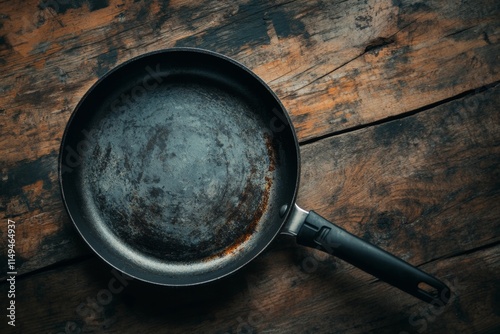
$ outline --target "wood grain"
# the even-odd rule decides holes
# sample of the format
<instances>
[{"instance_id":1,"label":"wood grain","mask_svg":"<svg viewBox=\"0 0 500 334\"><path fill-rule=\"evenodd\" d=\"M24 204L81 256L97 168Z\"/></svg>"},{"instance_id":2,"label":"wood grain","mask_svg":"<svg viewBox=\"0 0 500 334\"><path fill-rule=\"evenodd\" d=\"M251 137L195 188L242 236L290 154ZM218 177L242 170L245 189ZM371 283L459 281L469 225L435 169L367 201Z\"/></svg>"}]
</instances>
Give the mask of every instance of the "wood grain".
<instances>
[{"instance_id":1,"label":"wood grain","mask_svg":"<svg viewBox=\"0 0 500 334\"><path fill-rule=\"evenodd\" d=\"M385 1L361 3L314 1L306 2L235 2L155 1L128 2L110 1L85 2L29 1L23 2L3 1L0 13L0 155L2 179L0 198L1 215L19 219L24 238L19 241L19 254L23 262L19 272L26 272L85 252L71 230L61 204L56 179L57 152L65 124L76 103L95 80L113 66L141 53L171 46L199 46L221 52L239 60L262 76L280 96L290 112L300 140L310 140L329 133L345 130L407 112L465 91L483 86L499 80L498 61L498 6L496 1L464 2L458 7L447 2L430 1L423 4L406 1Z\"/></svg>"},{"instance_id":2,"label":"wood grain","mask_svg":"<svg viewBox=\"0 0 500 334\"><path fill-rule=\"evenodd\" d=\"M500 85L481 93L472 94L417 114L319 141L302 147L302 176L298 204L306 208L314 209L327 218L342 225L352 232L397 253L404 249L403 257L419 263L500 241L500 209L496 203L500 203L500 115L498 108L500 101Z\"/></svg>"},{"instance_id":3,"label":"wood grain","mask_svg":"<svg viewBox=\"0 0 500 334\"><path fill-rule=\"evenodd\" d=\"M500 329L498 257L500 184L500 121L498 112L500 72L500 4L493 0L451 2L404 0L362 1L207 1L32 0L0 2L0 220L10 217L17 222L17 261L19 277L19 332L75 332L76 328L97 332L138 332L140 322L150 332L209 332L213 333L278 332L392 333L397 332L496 332ZM141 291L151 289L141 285L119 295L94 317L76 313L76 307L106 287L112 276L107 266L99 265L75 232L64 210L57 183L57 156L62 133L70 114L87 89L109 69L141 53L174 46L201 46L231 56L256 72L275 90L289 111L302 145L302 179L298 203L306 209L313 209L351 231L458 285L457 300L436 317L425 306L343 263L298 246L282 236L266 254L230 280L204 288L189 290ZM6 248L6 225L0 224L0 249ZM318 261L313 273L306 273L311 256Z\"/></svg>"},{"instance_id":4,"label":"wood grain","mask_svg":"<svg viewBox=\"0 0 500 334\"><path fill-rule=\"evenodd\" d=\"M369 332L382 333L406 332L411 333L431 332L492 333L499 328L500 317L498 296L500 292L498 203L500 198L499 170L500 124L497 110L500 87L493 87L411 116L319 141L302 147L303 165L299 203L304 206L315 205L318 211L348 229L390 250L444 280L452 287L454 293L449 305L445 307L424 304L335 258L296 245L291 238L282 235L262 256L235 275L210 285L185 289L158 288L117 278L108 266L92 259L18 279L19 332L83 332L238 333L262 332L347 333Z\"/></svg>"},{"instance_id":5,"label":"wood grain","mask_svg":"<svg viewBox=\"0 0 500 334\"><path fill-rule=\"evenodd\" d=\"M434 261L422 267L445 279L454 292L447 306L425 304L365 275L350 265L317 255L317 260L298 246L292 244L287 240L281 240L270 250L241 272L210 285L181 289L148 286L136 281L129 281L111 272L107 266L95 259L90 260L55 271L48 271L17 281L17 288L21 293L17 296L18 316L15 333L133 333L141 332L158 333L354 333L491 333L500 328L500 305L498 299L500 292L500 246L496 245L470 254L460 255Z\"/></svg>"}]
</instances>

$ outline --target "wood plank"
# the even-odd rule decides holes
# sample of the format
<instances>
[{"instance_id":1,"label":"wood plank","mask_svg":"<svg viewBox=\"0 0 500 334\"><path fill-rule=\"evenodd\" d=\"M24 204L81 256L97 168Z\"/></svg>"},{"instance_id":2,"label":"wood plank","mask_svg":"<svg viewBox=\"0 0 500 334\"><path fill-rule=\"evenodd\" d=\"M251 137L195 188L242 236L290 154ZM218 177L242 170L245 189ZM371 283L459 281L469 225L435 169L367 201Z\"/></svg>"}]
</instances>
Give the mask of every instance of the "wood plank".
<instances>
[{"instance_id":1,"label":"wood plank","mask_svg":"<svg viewBox=\"0 0 500 334\"><path fill-rule=\"evenodd\" d=\"M471 95L414 115L319 141L302 147L302 176L298 204L307 209L312 209L356 234L417 263L429 261L435 258L464 251L500 240L500 176L500 114L497 109L500 102L500 85L483 92Z\"/></svg>"},{"instance_id":2,"label":"wood plank","mask_svg":"<svg viewBox=\"0 0 500 334\"><path fill-rule=\"evenodd\" d=\"M498 204L500 195L498 182L500 135L497 109L500 87L494 87L403 119L323 140L303 147L303 175L299 203L316 209L327 217L416 264L427 262L423 269L453 283L458 279L459 290L467 290L468 297L460 297L460 305L453 304L453 310L446 323L455 324L454 317L464 317L456 326L457 331L466 328L487 311L498 306L488 290L495 291L494 284L498 284L498 245L476 258L460 257L460 262L444 264L432 260L496 243L499 239ZM21 282L19 305L33 305L34 291L46 291L38 302L50 304L27 319L21 315L19 321L25 328L59 332L69 323L84 329L103 329L100 325L119 332L126 328L134 328L135 317L144 317L151 330L196 330L208 332L234 332L250 326L263 330L292 329L303 323L316 324L315 332L332 332L330 328L343 328L347 332L365 331L390 332L396 329L413 333L426 325L439 331L443 325L441 321L427 321L427 307L338 260L295 245L292 240L282 236L264 256L235 276L230 288L226 282L184 294L184 290L166 290L161 295L176 306L167 305L168 317L159 311L126 310L132 303L144 305L146 299L137 296L150 289L142 284L122 301L110 302L108 311L82 318L75 309L105 288L113 276L107 266L100 266L91 261L83 265L49 272L52 278L46 278L43 273ZM494 316L476 328L482 331L499 322ZM65 291L79 291L77 296L50 292L65 285ZM73 301L71 308L57 306L61 297ZM380 319L367 310L376 307L385 313ZM227 296L224 302L211 311L213 304L221 296ZM486 310L476 310L484 297L488 302ZM344 305L367 305L362 310ZM369 319L355 320L364 312ZM442 149L437 153L433 149L439 142ZM43 299L58 295L51 303ZM181 311L177 310L177 303L186 306ZM393 299L379 305L381 299ZM160 306L162 301L155 301L153 305ZM335 281L330 274L335 271ZM174 320L185 319L180 323Z\"/></svg>"},{"instance_id":3,"label":"wood plank","mask_svg":"<svg viewBox=\"0 0 500 334\"><path fill-rule=\"evenodd\" d=\"M366 7L358 14L347 15L352 22L342 22L343 27L335 26L335 44L328 48L328 44L318 43L318 47L326 51L316 62L312 71L307 70L299 74L292 74L294 83L285 82L282 87L277 88L294 120L300 139L305 140L329 133L342 131L414 110L449 97L499 80L500 26L498 19L500 8L497 2L493 2L403 1L366 2ZM317 54L308 47L304 47L304 54L310 53L313 58ZM312 20L321 22L322 16L318 13ZM336 43L351 40L342 46ZM328 27L326 21L321 27ZM314 74L319 68L320 74Z\"/></svg>"},{"instance_id":4,"label":"wood plank","mask_svg":"<svg viewBox=\"0 0 500 334\"><path fill-rule=\"evenodd\" d=\"M90 332L109 333L265 333L269 332L294 333L491 333L500 328L500 304L498 299L500 278L500 245L496 245L464 255L438 260L423 266L423 270L429 270L444 278L454 291L448 305L430 305L419 301L369 277L347 264L321 256L315 258L283 237L274 247L241 272L209 285L179 289L147 286L139 282L126 280L96 259L88 260L79 264L37 274L17 281L16 290L17 319L14 333L86 333ZM2 284L1 293L6 293L6 284Z\"/></svg>"},{"instance_id":5,"label":"wood plank","mask_svg":"<svg viewBox=\"0 0 500 334\"><path fill-rule=\"evenodd\" d=\"M18 221L22 238L18 240L19 272L23 273L88 252L72 228L60 201L56 175L56 157L64 126L75 105L91 84L109 68L143 52L171 46L198 46L212 49L236 58L257 72L276 90L290 111L301 141L389 117L498 80L498 2L485 0L480 2L463 2L460 8L446 2L430 1L424 5L411 1L369 1L365 3L314 1L303 3L290 1L272 2L249 1L240 3L203 1L75 2L67 5L48 1L2 2L0 13L0 165L1 172L0 217L13 217ZM401 215L413 221L426 208L430 210L428 224L439 212L432 214L432 204L446 197L446 185L456 187L466 170L465 164L462 171L443 184L443 193L412 209L399 209L407 195L399 193L411 185L389 186L386 205L369 214L357 206L340 218L333 210L347 208L348 201L345 196L339 207L336 198L307 200L312 188L301 190L301 203L346 223L348 227L363 232L355 226L382 214L380 221L402 221ZM475 203L482 200L480 189L471 187L450 199L447 206L462 210L460 203ZM315 185L331 172L325 161L317 179L311 182ZM495 170L496 160L482 161L478 155L470 159ZM489 145L495 145L497 131L490 125L486 131L491 134ZM424 193L429 186L416 180L417 193ZM391 194L397 199L396 214L390 206ZM364 193L357 194L350 191L353 199L365 200ZM407 254L406 258L423 259L425 255ZM456 232L468 235L469 231L455 227ZM310 182L304 176L303 189ZM461 136L470 137L462 127ZM381 149L400 154L382 145ZM489 220L494 219L496 212L490 212ZM373 240L384 238L372 233ZM467 247L476 243L472 237ZM482 211L481 202L475 210ZM376 157L386 156L382 151Z\"/></svg>"},{"instance_id":6,"label":"wood plank","mask_svg":"<svg viewBox=\"0 0 500 334\"><path fill-rule=\"evenodd\" d=\"M91 11L84 5L79 8L56 6L37 6L37 0L28 3L8 2L3 6L0 59L2 85L0 103L7 118L1 134L3 155L11 162L34 158L56 152L62 131L71 111L84 93L95 80L113 66L141 53L161 48L176 46L198 46L212 49L236 58L257 72L277 91L293 117L300 139L304 140L393 116L499 80L498 62L500 25L496 19L500 13L496 0L470 2L455 5L437 1L419 6L411 1L374 1L356 5L346 2L309 2L305 5L297 2L268 3L256 1L236 5L231 2L174 2L168 5L156 2L125 4L111 1L107 7ZM23 150L18 146L18 142L24 143ZM475 8L483 8L479 14Z\"/></svg>"},{"instance_id":7,"label":"wood plank","mask_svg":"<svg viewBox=\"0 0 500 334\"><path fill-rule=\"evenodd\" d=\"M483 92L460 99L410 117L319 141L302 147L302 178L298 201L304 208L313 209L357 234L415 263L421 263L438 257L495 242L500 234L498 222L499 183L499 151L500 134L497 108L499 101L498 86ZM8 215L20 210L21 215L17 216L19 238L17 246L20 274L61 260L71 258L88 252L64 212L58 193L55 177L55 157L32 164L16 166L4 181L5 191L10 191L2 199ZM448 235L453 235L456 240L442 240ZM414 245L415 249L408 249L406 244ZM6 226L1 225L0 229L4 234ZM3 248L7 240L0 240ZM15 188L21 184L20 190Z\"/></svg>"}]
</instances>

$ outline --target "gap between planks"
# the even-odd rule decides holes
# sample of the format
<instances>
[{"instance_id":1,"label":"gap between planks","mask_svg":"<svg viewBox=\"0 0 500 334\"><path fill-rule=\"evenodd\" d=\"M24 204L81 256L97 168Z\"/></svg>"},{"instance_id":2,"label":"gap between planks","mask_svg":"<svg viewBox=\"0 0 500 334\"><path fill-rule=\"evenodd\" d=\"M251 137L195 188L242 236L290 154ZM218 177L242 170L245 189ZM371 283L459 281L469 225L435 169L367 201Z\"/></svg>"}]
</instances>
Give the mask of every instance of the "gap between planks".
<instances>
[{"instance_id":1,"label":"gap between planks","mask_svg":"<svg viewBox=\"0 0 500 334\"><path fill-rule=\"evenodd\" d=\"M409 117L455 100L475 95L497 86L500 82L500 80L474 89L468 90L453 96L413 110L394 116L383 119L373 122L356 126L300 142L299 145L302 147L319 141L324 139L374 126ZM40 268L18 275L18 279L25 279L33 276L42 273L52 270L56 270L63 267L83 262L95 257L93 254L86 254L84 255L54 263L45 267ZM451 254L436 258L430 260L416 265L418 267L432 262L450 259L458 256L470 254L478 251L497 246L500 242L498 241L457 253ZM4 279L0 284L0 287L7 282Z\"/></svg>"},{"instance_id":2,"label":"gap between planks","mask_svg":"<svg viewBox=\"0 0 500 334\"><path fill-rule=\"evenodd\" d=\"M299 139L299 145L302 147L329 138L347 133L382 124L401 119L415 115L426 111L447 103L467 97L477 95L475 94L481 93L487 90L495 87L500 84L500 80L498 80L486 85L473 89L468 90L448 98L440 100L424 106L396 115L381 119L376 121L354 126L309 139L301 141Z\"/></svg>"}]
</instances>

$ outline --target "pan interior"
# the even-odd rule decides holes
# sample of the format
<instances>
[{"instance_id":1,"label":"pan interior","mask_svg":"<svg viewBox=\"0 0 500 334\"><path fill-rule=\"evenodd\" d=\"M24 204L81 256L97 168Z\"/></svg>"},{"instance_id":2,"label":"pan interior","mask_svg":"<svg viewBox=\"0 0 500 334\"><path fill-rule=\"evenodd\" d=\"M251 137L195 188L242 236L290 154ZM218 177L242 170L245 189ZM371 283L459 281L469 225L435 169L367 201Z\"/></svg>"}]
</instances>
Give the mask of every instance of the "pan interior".
<instances>
[{"instance_id":1,"label":"pan interior","mask_svg":"<svg viewBox=\"0 0 500 334\"><path fill-rule=\"evenodd\" d=\"M281 186L285 181L280 173L283 158L279 153L280 141L269 128L269 101L256 95L260 93L246 83L239 84L228 75L220 76L221 70L179 61L173 66L163 60L158 67L128 66L127 79L118 73L103 79L97 87L107 84L108 89L91 91L80 106L72 122L74 138L68 138L63 154L63 177L71 191L65 191L69 211L79 230L90 245L110 263L145 280L156 280L155 275L169 276L174 283L181 280L195 283L220 274L220 268L235 266L234 259L255 256L279 230L282 221L277 212L282 204L292 205L294 190L284 198L277 197Z\"/></svg>"},{"instance_id":2,"label":"pan interior","mask_svg":"<svg viewBox=\"0 0 500 334\"><path fill-rule=\"evenodd\" d=\"M82 172L85 177L84 189L89 195L85 196L101 215L102 226L118 238L139 252L160 260L172 262L191 262L219 255L230 250L232 246L251 235L267 206L272 178L269 156L266 145L266 136L259 121L252 112L252 106L208 81L185 77L177 79L173 78L154 91L138 98L129 110L120 110L103 115L93 127L96 131L94 138L82 167Z\"/></svg>"}]
</instances>

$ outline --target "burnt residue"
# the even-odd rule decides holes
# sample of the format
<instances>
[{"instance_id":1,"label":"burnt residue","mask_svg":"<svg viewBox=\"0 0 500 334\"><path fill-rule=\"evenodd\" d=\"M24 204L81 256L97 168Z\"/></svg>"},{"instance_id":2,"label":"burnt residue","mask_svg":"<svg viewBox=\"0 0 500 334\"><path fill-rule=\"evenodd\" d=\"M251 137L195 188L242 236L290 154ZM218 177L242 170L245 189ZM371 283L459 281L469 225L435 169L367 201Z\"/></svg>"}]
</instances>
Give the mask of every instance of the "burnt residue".
<instances>
[{"instance_id":1,"label":"burnt residue","mask_svg":"<svg viewBox=\"0 0 500 334\"><path fill-rule=\"evenodd\" d=\"M276 152L272 136L264 136L264 124L246 98L226 92L226 83L219 87L218 82L190 76L179 83L166 80L158 87L131 101L124 112L97 112L105 118L92 122L100 127L90 150L94 156L85 157L83 173L89 181L88 190L92 194L102 220L112 233L133 249L154 259L171 263L209 261L250 247L249 239L253 236L268 208L276 162ZM123 93L130 89L123 86Z\"/></svg>"},{"instance_id":2,"label":"burnt residue","mask_svg":"<svg viewBox=\"0 0 500 334\"><path fill-rule=\"evenodd\" d=\"M119 210L114 209L110 213L112 228L115 231L129 243L142 252L154 257L176 262L191 261L202 259L206 261L232 253L251 237L255 231L268 205L270 191L273 179L266 177L264 190L250 180L240 196L238 205L228 213L220 212L221 216L226 214L226 222L222 225L216 226L211 237L192 244L186 243L186 239L181 240L164 233L159 222L163 219L162 214L164 209L160 204L165 193L163 189L156 187L150 188L149 195L152 200L161 200L157 204L148 199L132 194L129 199L131 204L131 216ZM109 204L106 198L100 197L100 210L108 210ZM182 227L183 222L174 215L168 224ZM195 230L185 237L192 240L198 239L200 231Z\"/></svg>"},{"instance_id":3,"label":"burnt residue","mask_svg":"<svg viewBox=\"0 0 500 334\"><path fill-rule=\"evenodd\" d=\"M269 165L268 170L271 172L275 170L276 169L277 159L276 150L274 145L273 144L272 136L267 133L264 134L264 139L268 155L269 161Z\"/></svg>"},{"instance_id":4,"label":"burnt residue","mask_svg":"<svg viewBox=\"0 0 500 334\"><path fill-rule=\"evenodd\" d=\"M113 231L130 245L149 255L159 258L163 257L167 260L173 256L179 256L175 253L172 255L170 251L180 247L177 240L169 238L163 234L159 228L158 219L161 219L161 213L163 209L159 203L152 203L146 198L141 197L136 193L130 195L127 201L130 206L130 214L124 207L120 208L121 203L110 203L108 198L99 195L96 199L100 210L107 213L110 218L109 224Z\"/></svg>"},{"instance_id":5,"label":"burnt residue","mask_svg":"<svg viewBox=\"0 0 500 334\"><path fill-rule=\"evenodd\" d=\"M165 191L162 188L158 187L151 187L149 191L149 193L152 198L160 198L164 195Z\"/></svg>"},{"instance_id":6,"label":"burnt residue","mask_svg":"<svg viewBox=\"0 0 500 334\"><path fill-rule=\"evenodd\" d=\"M221 252L216 256L226 256L232 253L241 245L249 239L255 232L268 205L271 186L272 186L272 179L266 176L266 186L264 191L262 195L262 199L259 205L255 211L244 233L238 237L234 241L230 246L226 248Z\"/></svg>"},{"instance_id":7,"label":"burnt residue","mask_svg":"<svg viewBox=\"0 0 500 334\"><path fill-rule=\"evenodd\" d=\"M225 222L215 230L213 241L216 246L217 250L206 256L205 260L208 261L215 257L220 257L233 251L237 248L250 237L256 226L255 220L260 219L258 212L254 209L255 201L262 197L260 188L254 183L253 179L257 169L252 168L247 179L246 185L238 197L238 202L235 207L230 204L226 204L225 209L221 211L221 215L225 216Z\"/></svg>"},{"instance_id":8,"label":"burnt residue","mask_svg":"<svg viewBox=\"0 0 500 334\"><path fill-rule=\"evenodd\" d=\"M152 155L155 148L163 152L166 148L170 131L167 127L163 126L156 126L151 129L152 136L150 138L147 142L144 150L141 157L142 160L146 159Z\"/></svg>"},{"instance_id":9,"label":"burnt residue","mask_svg":"<svg viewBox=\"0 0 500 334\"><path fill-rule=\"evenodd\" d=\"M110 144L108 144L105 150L105 152L103 158L98 161L99 170L102 171L104 171L107 167L111 157L112 148ZM100 147L98 146L96 146L95 152L99 152L100 151Z\"/></svg>"},{"instance_id":10,"label":"burnt residue","mask_svg":"<svg viewBox=\"0 0 500 334\"><path fill-rule=\"evenodd\" d=\"M265 176L265 188L263 192L262 189L257 189L254 187L250 187L243 192L240 200L240 204L235 212L228 218L228 224L232 224L243 221L245 222L242 228L244 232L229 240L231 242L229 246L224 246L223 249L214 255L207 258L206 261L214 257L221 257L229 255L239 248L243 243L250 239L255 232L268 206L271 188L273 183L272 177ZM256 208L251 208L250 211L246 208L247 204L250 200L249 196L262 199Z\"/></svg>"}]
</instances>

